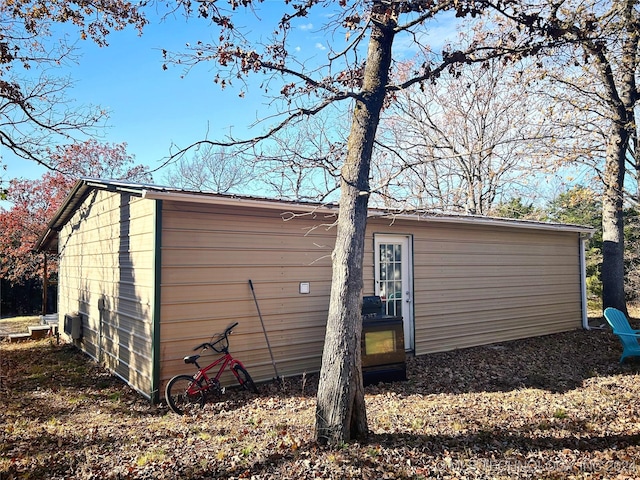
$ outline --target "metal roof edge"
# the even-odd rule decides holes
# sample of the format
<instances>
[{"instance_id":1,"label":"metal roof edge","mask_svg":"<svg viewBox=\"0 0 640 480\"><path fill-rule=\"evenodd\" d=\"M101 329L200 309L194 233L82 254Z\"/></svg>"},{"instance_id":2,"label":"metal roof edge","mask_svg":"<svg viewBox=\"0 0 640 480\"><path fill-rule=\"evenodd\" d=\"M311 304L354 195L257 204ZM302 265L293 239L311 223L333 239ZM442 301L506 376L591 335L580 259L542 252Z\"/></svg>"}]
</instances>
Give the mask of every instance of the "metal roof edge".
<instances>
[{"instance_id":1,"label":"metal roof edge","mask_svg":"<svg viewBox=\"0 0 640 480\"><path fill-rule=\"evenodd\" d=\"M83 197L83 199L86 192L81 192L80 196L78 194L85 185L84 180L78 180L74 185L64 201L54 214L51 220L47 223L47 228L39 238L36 243L34 249L36 251L43 251L48 249L51 242L64 223L68 220L68 216L62 215L66 212L73 212L77 207L79 197ZM64 221L60 222L62 218Z\"/></svg>"},{"instance_id":2,"label":"metal roof edge","mask_svg":"<svg viewBox=\"0 0 640 480\"><path fill-rule=\"evenodd\" d=\"M475 215L471 216L438 214L421 213L393 212L377 211L369 214L369 218L379 218L400 219L421 222L444 223L450 223L493 226L554 231L561 231L579 233L591 236L595 233L596 229L592 227L586 226L567 224L542 222L537 221L494 217L487 217Z\"/></svg>"},{"instance_id":3,"label":"metal roof edge","mask_svg":"<svg viewBox=\"0 0 640 480\"><path fill-rule=\"evenodd\" d=\"M328 204L306 203L263 198L237 196L233 195L207 194L194 192L162 191L151 189L145 189L142 193L143 198L158 200L168 200L190 202L219 205L256 207L281 210L285 214L287 209L295 211L312 212L324 212L334 214L338 213L338 206L334 204Z\"/></svg>"},{"instance_id":4,"label":"metal roof edge","mask_svg":"<svg viewBox=\"0 0 640 480\"><path fill-rule=\"evenodd\" d=\"M573 232L592 236L596 228L586 226L503 218L465 215L432 214L427 212L416 213L387 211L374 208L370 208L368 218L379 218L400 219L421 222L431 222L497 226L504 227L557 231ZM287 209L299 212L318 213L316 212L335 214L339 211L338 205L328 204L306 203L263 198L236 196L226 196L215 194L208 194L193 192L145 189L142 194L143 198L163 200L185 201L208 204L235 206L241 205L280 210L285 215Z\"/></svg>"},{"instance_id":5,"label":"metal roof edge","mask_svg":"<svg viewBox=\"0 0 640 480\"><path fill-rule=\"evenodd\" d=\"M96 189L131 193L152 200L168 200L230 206L244 206L280 210L284 216L288 213L322 213L336 215L339 211L339 206L335 204L308 203L237 195L228 195L180 190L157 185L136 183L123 180L108 180L92 178L83 178L78 180L63 203L58 209L49 223L47 229L38 240L35 247L35 251L42 251L49 248L57 233L69 219L91 191ZM592 236L596 228L584 226L492 217L439 214L425 212L389 211L370 207L368 218L386 218L391 220L398 219L420 222L481 225L553 231L575 232L587 236Z\"/></svg>"}]
</instances>

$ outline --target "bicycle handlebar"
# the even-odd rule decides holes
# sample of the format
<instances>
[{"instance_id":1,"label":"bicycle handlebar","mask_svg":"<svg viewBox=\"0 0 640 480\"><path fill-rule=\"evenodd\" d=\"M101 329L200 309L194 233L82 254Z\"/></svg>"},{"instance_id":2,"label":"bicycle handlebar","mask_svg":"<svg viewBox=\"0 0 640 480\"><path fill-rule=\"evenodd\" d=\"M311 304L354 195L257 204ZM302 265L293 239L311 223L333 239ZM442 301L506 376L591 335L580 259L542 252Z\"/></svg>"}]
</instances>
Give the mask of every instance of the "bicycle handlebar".
<instances>
[{"instance_id":1,"label":"bicycle handlebar","mask_svg":"<svg viewBox=\"0 0 640 480\"><path fill-rule=\"evenodd\" d=\"M201 344L193 349L194 352L201 349L210 348L217 352L219 352L215 345L224 340L231 334L233 329L240 323L235 321L235 323L226 328L224 332L220 334L220 338L215 342L213 344L208 342Z\"/></svg>"},{"instance_id":2,"label":"bicycle handlebar","mask_svg":"<svg viewBox=\"0 0 640 480\"><path fill-rule=\"evenodd\" d=\"M235 322L234 324L228 327L227 328L224 333L225 336L229 335L232 331L239 323L240 322Z\"/></svg>"}]
</instances>

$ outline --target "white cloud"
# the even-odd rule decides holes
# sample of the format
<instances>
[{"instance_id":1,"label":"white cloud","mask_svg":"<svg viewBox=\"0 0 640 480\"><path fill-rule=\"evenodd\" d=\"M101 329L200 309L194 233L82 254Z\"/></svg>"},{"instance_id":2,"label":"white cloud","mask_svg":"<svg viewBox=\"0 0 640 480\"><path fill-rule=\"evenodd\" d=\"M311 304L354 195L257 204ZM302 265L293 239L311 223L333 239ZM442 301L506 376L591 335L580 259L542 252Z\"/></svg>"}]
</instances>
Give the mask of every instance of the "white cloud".
<instances>
[{"instance_id":1,"label":"white cloud","mask_svg":"<svg viewBox=\"0 0 640 480\"><path fill-rule=\"evenodd\" d=\"M315 48L316 48L323 51L327 49L326 48L323 44L318 42L318 43L315 44Z\"/></svg>"},{"instance_id":2,"label":"white cloud","mask_svg":"<svg viewBox=\"0 0 640 480\"><path fill-rule=\"evenodd\" d=\"M311 23L306 23L308 24L301 25L299 28L304 31L308 31L313 29L313 24Z\"/></svg>"}]
</instances>

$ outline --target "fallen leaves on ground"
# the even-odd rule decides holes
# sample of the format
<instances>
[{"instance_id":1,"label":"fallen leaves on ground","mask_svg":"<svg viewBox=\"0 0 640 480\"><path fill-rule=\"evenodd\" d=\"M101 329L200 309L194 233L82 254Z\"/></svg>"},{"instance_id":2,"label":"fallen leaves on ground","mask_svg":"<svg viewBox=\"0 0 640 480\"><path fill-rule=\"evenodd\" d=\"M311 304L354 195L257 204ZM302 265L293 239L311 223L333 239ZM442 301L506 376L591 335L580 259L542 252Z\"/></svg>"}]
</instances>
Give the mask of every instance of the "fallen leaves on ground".
<instances>
[{"instance_id":1,"label":"fallen leaves on ground","mask_svg":"<svg viewBox=\"0 0 640 480\"><path fill-rule=\"evenodd\" d=\"M577 331L407 359L408 381L366 387L369 437L334 449L319 446L313 440L317 374L261 385L258 396L229 389L220 401L210 403L192 416L176 416L161 405L155 407L70 345L56 345L49 341L3 346L0 355L0 479L145 479L258 478L262 479L345 478L381 479L390 478L555 478L623 479L640 478L640 361L618 362L620 347L616 338L607 331Z\"/></svg>"}]
</instances>

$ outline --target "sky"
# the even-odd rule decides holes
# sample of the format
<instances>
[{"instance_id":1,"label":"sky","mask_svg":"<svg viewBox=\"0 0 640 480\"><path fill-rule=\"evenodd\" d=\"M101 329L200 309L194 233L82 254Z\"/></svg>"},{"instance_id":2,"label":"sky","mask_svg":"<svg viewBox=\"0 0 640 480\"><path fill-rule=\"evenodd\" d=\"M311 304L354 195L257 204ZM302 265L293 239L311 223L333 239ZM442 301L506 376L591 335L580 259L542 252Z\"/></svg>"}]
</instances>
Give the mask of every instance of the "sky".
<instances>
[{"instance_id":1,"label":"sky","mask_svg":"<svg viewBox=\"0 0 640 480\"><path fill-rule=\"evenodd\" d=\"M161 21L160 17L147 16L150 22L140 37L132 27L108 36L109 47L99 47L89 40L77 40L78 64L62 68L61 73L70 75L75 86L68 92L77 105L92 105L107 109L110 113L109 127L102 131L98 141L113 143L127 142L127 152L135 157L135 162L147 165L152 169L159 167L167 156L172 143L182 147L204 138L220 139L230 132L245 138L260 134L270 123L264 123L252 129L247 128L257 120L273 113L273 107L261 93L259 87L260 78L251 79L244 99L239 97L239 88L222 89L212 82L215 74L214 66L202 64L185 75L182 67L170 65L167 70L163 70L162 49L182 51L187 43L194 45L197 40L210 40L216 31L200 18L187 20L178 16ZM329 33L319 30L325 18L309 17L298 22L290 35L298 54L313 61L325 59L328 52L327 41L335 41ZM268 37L279 12L269 0L256 15L249 15L236 23L255 36ZM45 170L34 163L17 158L5 149L0 152L8 168L5 178L38 178ZM453 35L452 18L444 17L430 26L434 44L442 43L445 37ZM154 173L155 183L162 184L164 172ZM57 34L67 30L72 41L77 32L67 29L58 29ZM398 55L408 54L398 51Z\"/></svg>"}]
</instances>

